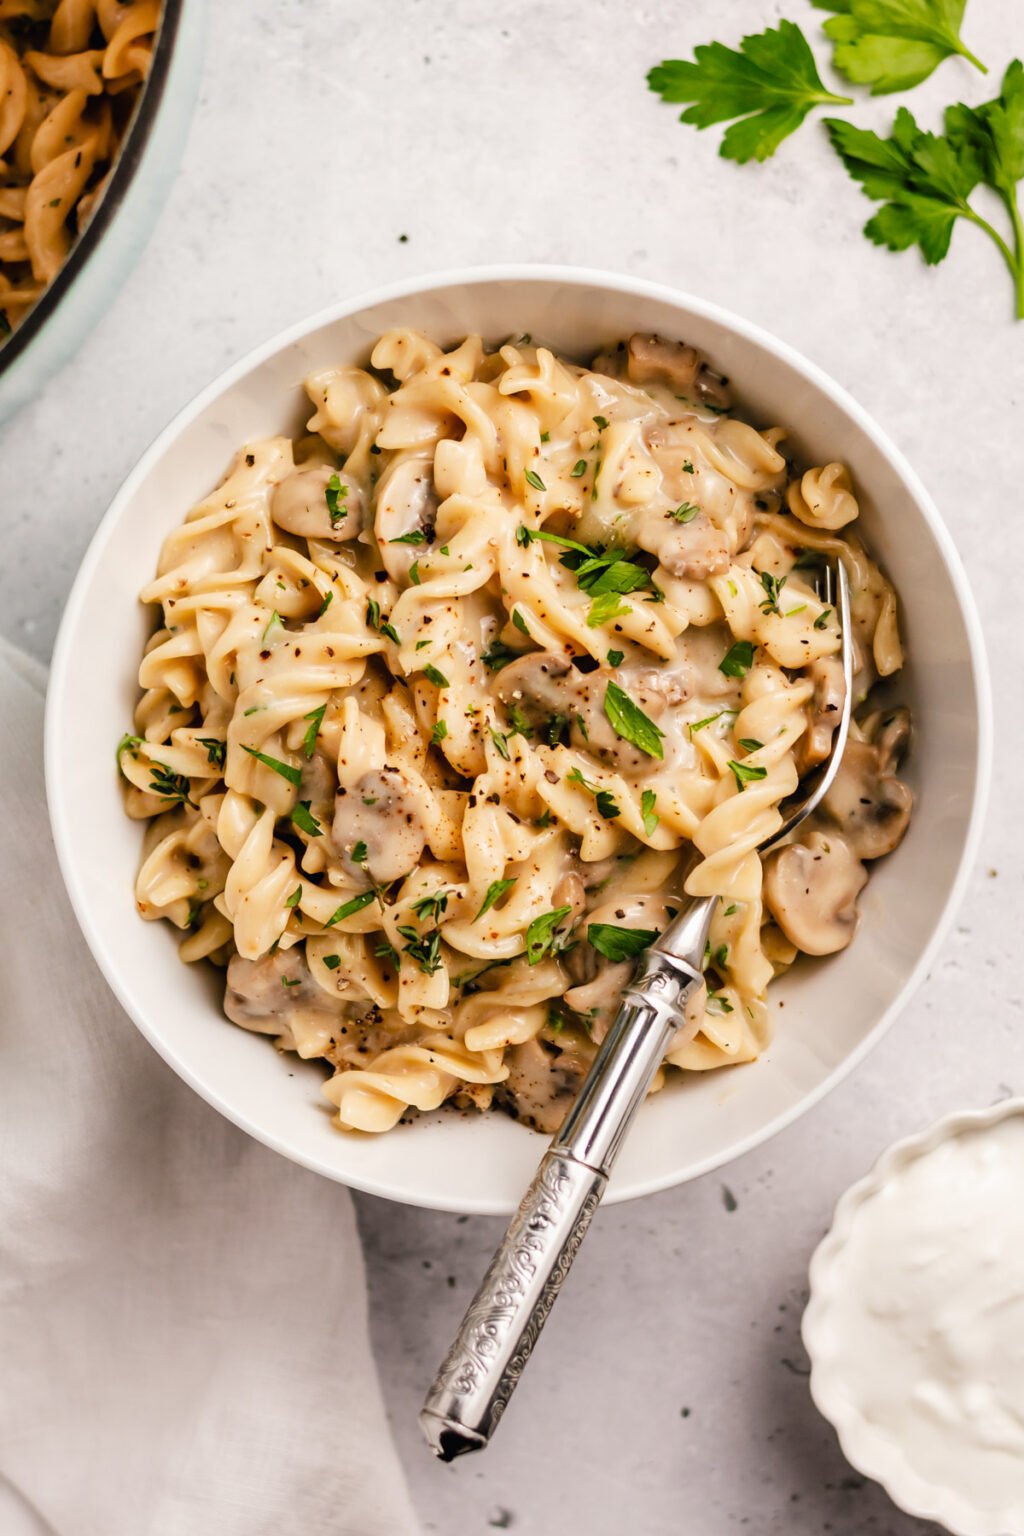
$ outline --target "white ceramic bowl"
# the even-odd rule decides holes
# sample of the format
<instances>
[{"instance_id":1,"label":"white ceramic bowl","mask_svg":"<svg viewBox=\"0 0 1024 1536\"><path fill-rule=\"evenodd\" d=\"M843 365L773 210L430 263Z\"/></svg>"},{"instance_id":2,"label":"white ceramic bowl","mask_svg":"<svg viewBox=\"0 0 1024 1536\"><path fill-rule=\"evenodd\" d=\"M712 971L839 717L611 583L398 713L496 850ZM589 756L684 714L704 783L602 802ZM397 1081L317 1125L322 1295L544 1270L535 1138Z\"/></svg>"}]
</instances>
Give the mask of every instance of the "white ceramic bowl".
<instances>
[{"instance_id":1,"label":"white ceramic bowl","mask_svg":"<svg viewBox=\"0 0 1024 1536\"><path fill-rule=\"evenodd\" d=\"M955 1536L1020 1536L1024 1531L1024 1503L1005 1508L994 1507L989 1485L965 1490L963 1470L946 1484L922 1473L907 1454L907 1448L859 1397L865 1381L875 1376L874 1397L902 1403L902 1393L886 1388L886 1359L858 1354L859 1388L844 1374L843 1361L850 1358L842 1329L851 1307L864 1293L850 1293L850 1285L863 1286L861 1268L870 1249L869 1232L858 1226L866 1208L887 1197L913 1164L959 1136L984 1134L1008 1118L1024 1116L1024 1099L1013 1098L981 1111L959 1112L889 1147L865 1177L849 1188L837 1203L830 1231L815 1250L810 1267L811 1296L802 1321L802 1336L812 1364L810 1388L815 1404L837 1432L844 1455L854 1468L881 1484L895 1504L916 1518L939 1522ZM993 1307L985 1321L995 1331L997 1310ZM848 1263L851 1238L860 1263ZM933 1321L937 1333L947 1325L938 1316ZM959 1211L950 1215L951 1233ZM908 1254L903 1262L908 1270L912 1261Z\"/></svg>"},{"instance_id":2,"label":"white ceramic bowl","mask_svg":"<svg viewBox=\"0 0 1024 1536\"><path fill-rule=\"evenodd\" d=\"M376 1139L337 1131L320 1092L324 1072L223 1021L217 980L208 969L182 966L170 931L138 920L132 898L142 830L124 816L113 760L115 744L132 720L138 662L150 620L135 595L153 573L162 538L220 478L238 444L255 435L298 431L311 412L300 384L306 373L331 363L363 361L376 334L392 325L414 326L447 343L478 330L492 343L523 330L580 360L637 329L684 339L707 352L758 423L789 425L796 451L811 462L848 461L859 490L866 536L898 586L910 659L898 692L913 708L918 731L908 773L918 804L907 838L896 854L876 867L862 902L861 929L851 949L827 962L803 962L772 991L776 1041L756 1065L678 1079L644 1107L610 1184L609 1199L623 1200L691 1179L753 1147L808 1108L863 1057L926 970L961 891L979 830L990 749L990 709L979 625L953 544L916 475L858 404L792 349L731 314L665 287L583 270L517 267L448 274L377 291L316 316L252 353L202 393L158 438L122 487L89 548L64 615L53 664L47 712L47 786L56 846L72 901L91 949L127 1013L180 1075L234 1122L297 1162L358 1188L415 1204L468 1212L508 1212L516 1205L542 1151L542 1138L499 1114L481 1118L440 1113Z\"/></svg>"}]
</instances>

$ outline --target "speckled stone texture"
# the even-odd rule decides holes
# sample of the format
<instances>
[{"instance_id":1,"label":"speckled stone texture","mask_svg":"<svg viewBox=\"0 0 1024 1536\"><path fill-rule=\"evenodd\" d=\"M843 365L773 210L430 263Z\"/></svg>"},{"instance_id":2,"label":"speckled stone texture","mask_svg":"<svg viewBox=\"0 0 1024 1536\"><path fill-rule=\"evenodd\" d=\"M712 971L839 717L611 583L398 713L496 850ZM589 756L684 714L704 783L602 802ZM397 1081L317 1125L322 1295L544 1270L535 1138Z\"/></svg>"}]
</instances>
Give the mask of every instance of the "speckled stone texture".
<instances>
[{"instance_id":1,"label":"speckled stone texture","mask_svg":"<svg viewBox=\"0 0 1024 1536\"><path fill-rule=\"evenodd\" d=\"M777 0L517 0L213 0L205 78L184 165L157 232L132 278L79 357L0 436L0 622L11 637L46 658L75 568L113 492L142 449L196 390L257 341L324 304L380 282L454 265L525 259L589 264L666 281L723 304L779 333L836 377L883 422L933 492L962 553L979 601L993 662L997 739L994 791L981 858L944 955L895 1028L854 1077L774 1143L691 1186L601 1213L493 1449L448 1468L429 1460L415 1422L422 1393L499 1235L500 1222L419 1212L361 1197L377 1351L396 1434L426 1530L460 1536L502 1528L521 1536L730 1535L908 1536L926 1531L850 1470L810 1401L798 1329L809 1258L839 1194L889 1142L949 1110L1024 1090L1021 988L1021 595L1024 591L1024 325L1013 327L1008 279L993 248L972 228L956 230L951 258L937 270L874 249L859 234L869 208L812 122L763 167L735 168L716 157L718 134L682 127L644 88L649 65L716 37L731 43L779 15ZM1014 0L970 0L965 36L995 71L1024 47L1024 21ZM947 100L984 100L991 84L953 59L909 99L921 122L933 128ZM860 123L889 124L894 100L860 103ZM784 11L819 39L820 15L795 0Z\"/></svg>"}]
</instances>

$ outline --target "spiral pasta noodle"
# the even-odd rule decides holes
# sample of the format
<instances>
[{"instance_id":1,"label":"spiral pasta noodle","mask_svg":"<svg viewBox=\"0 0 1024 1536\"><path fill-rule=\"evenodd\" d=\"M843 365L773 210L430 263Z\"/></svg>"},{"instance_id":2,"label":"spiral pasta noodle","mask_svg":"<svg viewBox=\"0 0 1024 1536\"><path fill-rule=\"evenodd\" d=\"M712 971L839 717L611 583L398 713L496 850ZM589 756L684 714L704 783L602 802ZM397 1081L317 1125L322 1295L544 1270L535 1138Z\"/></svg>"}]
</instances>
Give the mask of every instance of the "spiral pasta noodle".
<instances>
[{"instance_id":1,"label":"spiral pasta noodle","mask_svg":"<svg viewBox=\"0 0 1024 1536\"><path fill-rule=\"evenodd\" d=\"M101 196L149 70L161 16L161 0L0 0L0 343L18 325L58 273Z\"/></svg>"},{"instance_id":2,"label":"spiral pasta noodle","mask_svg":"<svg viewBox=\"0 0 1024 1536\"><path fill-rule=\"evenodd\" d=\"M818 597L811 566L826 553L846 561L854 597L858 700L901 663L894 593L857 541L835 533L858 507L843 466L793 473L778 428L762 432L730 413L725 386L690 347L637 336L587 370L522 337L489 353L478 336L446 350L421 334L397 329L378 339L367 368L327 368L306 381L313 410L306 436L245 443L223 481L168 537L144 599L162 615L141 661L135 725L118 749L128 814L148 822L135 897L144 919L166 918L182 933L182 958L226 965L228 1017L334 1069L324 1090L342 1126L376 1133L443 1104L503 1108L546 1130L558 1124L611 1020L636 958L692 896L718 895L704 980L666 1056L669 1068L700 1070L754 1060L770 1037L766 989L801 949L829 954L852 938L864 862L889 851L906 827L910 796L895 773L908 730L905 714L860 708L841 774L822 811L797 841L761 858L803 773L827 755L843 697L836 614Z\"/></svg>"}]
</instances>

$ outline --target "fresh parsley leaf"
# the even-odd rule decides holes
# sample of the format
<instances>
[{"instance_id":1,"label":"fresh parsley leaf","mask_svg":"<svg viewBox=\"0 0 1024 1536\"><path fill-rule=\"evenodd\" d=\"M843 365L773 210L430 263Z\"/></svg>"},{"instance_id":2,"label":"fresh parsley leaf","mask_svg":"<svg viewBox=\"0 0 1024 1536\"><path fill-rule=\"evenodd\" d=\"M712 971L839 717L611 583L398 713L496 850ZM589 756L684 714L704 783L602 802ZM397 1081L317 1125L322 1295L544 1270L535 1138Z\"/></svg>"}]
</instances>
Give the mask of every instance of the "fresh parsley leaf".
<instances>
[{"instance_id":1,"label":"fresh parsley leaf","mask_svg":"<svg viewBox=\"0 0 1024 1536\"><path fill-rule=\"evenodd\" d=\"M312 814L310 801L299 801L291 813L291 820L303 831L314 838L322 835L322 829L320 824Z\"/></svg>"},{"instance_id":2,"label":"fresh parsley leaf","mask_svg":"<svg viewBox=\"0 0 1024 1536\"><path fill-rule=\"evenodd\" d=\"M304 735L303 746L304 755L308 759L312 757L315 747L316 740L324 718L327 705L325 704L303 716L303 719L310 722Z\"/></svg>"},{"instance_id":3,"label":"fresh parsley leaf","mask_svg":"<svg viewBox=\"0 0 1024 1536\"><path fill-rule=\"evenodd\" d=\"M643 791L641 798L641 813L645 832L647 836L651 836L659 825L660 817L655 813L656 793L649 789Z\"/></svg>"},{"instance_id":4,"label":"fresh parsley leaf","mask_svg":"<svg viewBox=\"0 0 1024 1536\"><path fill-rule=\"evenodd\" d=\"M517 877L510 877L492 882L487 889L483 902L478 912L472 921L476 922L494 907L504 894L515 885Z\"/></svg>"},{"instance_id":5,"label":"fresh parsley leaf","mask_svg":"<svg viewBox=\"0 0 1024 1536\"><path fill-rule=\"evenodd\" d=\"M744 640L739 640L732 645L719 665L719 669L724 675L742 679L753 664L754 646L752 642Z\"/></svg>"},{"instance_id":6,"label":"fresh parsley leaf","mask_svg":"<svg viewBox=\"0 0 1024 1536\"><path fill-rule=\"evenodd\" d=\"M863 193L883 205L863 228L867 238L896 252L917 246L928 265L944 260L958 218L982 228L997 247L1013 277L1017 318L1024 318L1024 233L1017 198L1017 183L1024 174L1024 67L1015 60L1006 71L1000 97L974 110L960 104L947 110L945 136L922 132L907 109L899 109L888 140L838 119L825 120L831 141L851 177L861 183ZM991 187L1006 206L1015 238L1012 248L996 228L967 201L979 182Z\"/></svg>"},{"instance_id":7,"label":"fresh parsley leaf","mask_svg":"<svg viewBox=\"0 0 1024 1536\"><path fill-rule=\"evenodd\" d=\"M799 26L782 19L777 29L767 28L763 33L744 37L736 51L717 42L694 49L694 61L667 60L649 72L648 86L669 103L690 103L679 119L702 129L720 122L733 121L721 140L720 155L741 162L768 159L787 136L796 130L814 107L820 104L850 104L850 100L826 91L818 74L812 52Z\"/></svg>"},{"instance_id":8,"label":"fresh parsley leaf","mask_svg":"<svg viewBox=\"0 0 1024 1536\"><path fill-rule=\"evenodd\" d=\"M734 713L732 710L723 709L710 716L689 724L688 728L691 738L696 734L719 719L724 715Z\"/></svg>"},{"instance_id":9,"label":"fresh parsley leaf","mask_svg":"<svg viewBox=\"0 0 1024 1536\"><path fill-rule=\"evenodd\" d=\"M578 785L595 798L597 812L603 819L612 820L620 816L620 808L610 792L602 789L585 778L579 768L575 768L567 775L567 782Z\"/></svg>"},{"instance_id":10,"label":"fresh parsley leaf","mask_svg":"<svg viewBox=\"0 0 1024 1536\"><path fill-rule=\"evenodd\" d=\"M317 614L317 619L322 617L330 606L334 598L334 594L333 590L329 590L324 597Z\"/></svg>"},{"instance_id":11,"label":"fresh parsley leaf","mask_svg":"<svg viewBox=\"0 0 1024 1536\"><path fill-rule=\"evenodd\" d=\"M296 908L301 898L303 889L301 883L285 901L285 905L290 909Z\"/></svg>"},{"instance_id":12,"label":"fresh parsley leaf","mask_svg":"<svg viewBox=\"0 0 1024 1536\"><path fill-rule=\"evenodd\" d=\"M432 664L427 664L424 668L424 674L429 681L439 688L445 688L449 687L449 683L446 677L439 669Z\"/></svg>"},{"instance_id":13,"label":"fresh parsley leaf","mask_svg":"<svg viewBox=\"0 0 1024 1536\"><path fill-rule=\"evenodd\" d=\"M481 659L489 670L497 672L519 658L523 653L509 647L499 640L495 640L488 651L484 652Z\"/></svg>"},{"instance_id":14,"label":"fresh parsley leaf","mask_svg":"<svg viewBox=\"0 0 1024 1536\"><path fill-rule=\"evenodd\" d=\"M206 749L209 764L220 769L225 765L227 748L226 742L217 738L197 738L198 744Z\"/></svg>"},{"instance_id":15,"label":"fresh parsley leaf","mask_svg":"<svg viewBox=\"0 0 1024 1536\"><path fill-rule=\"evenodd\" d=\"M645 754L657 759L664 759L664 750L662 744L664 733L640 709L623 689L613 682L608 682L603 705L604 713L618 736L634 745Z\"/></svg>"},{"instance_id":16,"label":"fresh parsley leaf","mask_svg":"<svg viewBox=\"0 0 1024 1536\"><path fill-rule=\"evenodd\" d=\"M372 889L361 893L341 905L326 923L324 927L328 928L362 910L373 902L378 894Z\"/></svg>"},{"instance_id":17,"label":"fresh parsley leaf","mask_svg":"<svg viewBox=\"0 0 1024 1536\"><path fill-rule=\"evenodd\" d=\"M739 745L747 752L753 753L763 748L763 743L757 739L751 738L744 738L739 741Z\"/></svg>"},{"instance_id":18,"label":"fresh parsley leaf","mask_svg":"<svg viewBox=\"0 0 1024 1536\"><path fill-rule=\"evenodd\" d=\"M333 473L330 478L325 489L325 499L332 528L337 527L348 515L347 508L341 504L349 494L349 486L341 482L338 473Z\"/></svg>"},{"instance_id":19,"label":"fresh parsley leaf","mask_svg":"<svg viewBox=\"0 0 1024 1536\"><path fill-rule=\"evenodd\" d=\"M301 784L301 770L243 744L243 750L262 764L277 773L288 782L297 787Z\"/></svg>"},{"instance_id":20,"label":"fresh parsley leaf","mask_svg":"<svg viewBox=\"0 0 1024 1536\"><path fill-rule=\"evenodd\" d=\"M833 62L836 69L857 85L870 85L873 96L910 89L928 77L945 58L959 54L985 74L987 69L963 43L959 35L966 0L811 0L816 9L837 13L824 23L824 32L834 43Z\"/></svg>"},{"instance_id":21,"label":"fresh parsley leaf","mask_svg":"<svg viewBox=\"0 0 1024 1536\"><path fill-rule=\"evenodd\" d=\"M631 613L632 609L622 602L621 596L614 592L606 592L595 598L591 604L586 621L587 627L596 628Z\"/></svg>"},{"instance_id":22,"label":"fresh parsley leaf","mask_svg":"<svg viewBox=\"0 0 1024 1536\"><path fill-rule=\"evenodd\" d=\"M600 923L588 925L587 938L591 946L611 961L618 962L634 958L650 946L659 935L659 930L632 928Z\"/></svg>"},{"instance_id":23,"label":"fresh parsley leaf","mask_svg":"<svg viewBox=\"0 0 1024 1536\"><path fill-rule=\"evenodd\" d=\"M341 961L340 956L333 954L323 957L323 963L326 968L332 971L337 969L340 965Z\"/></svg>"},{"instance_id":24,"label":"fresh parsley leaf","mask_svg":"<svg viewBox=\"0 0 1024 1536\"><path fill-rule=\"evenodd\" d=\"M709 988L708 990L706 1007L707 1011L716 1014L728 1014L734 1011L734 1006L725 996Z\"/></svg>"},{"instance_id":25,"label":"fresh parsley leaf","mask_svg":"<svg viewBox=\"0 0 1024 1536\"><path fill-rule=\"evenodd\" d=\"M265 643L270 635L277 629L283 628L283 624L278 612L274 610L263 632L262 638L262 642Z\"/></svg>"},{"instance_id":26,"label":"fresh parsley leaf","mask_svg":"<svg viewBox=\"0 0 1024 1536\"><path fill-rule=\"evenodd\" d=\"M537 917L529 924L526 933L526 955L529 965L536 965L550 953L559 951L564 945L556 931L558 925L572 912L571 905L566 905Z\"/></svg>"},{"instance_id":27,"label":"fresh parsley leaf","mask_svg":"<svg viewBox=\"0 0 1024 1536\"><path fill-rule=\"evenodd\" d=\"M527 718L519 706L513 702L508 707L509 718L513 726L513 734L517 733L528 739L533 736L533 730Z\"/></svg>"},{"instance_id":28,"label":"fresh parsley leaf","mask_svg":"<svg viewBox=\"0 0 1024 1536\"><path fill-rule=\"evenodd\" d=\"M599 432L602 432L607 429L609 422L607 418L602 415L594 415L592 419L598 428Z\"/></svg>"},{"instance_id":29,"label":"fresh parsley leaf","mask_svg":"<svg viewBox=\"0 0 1024 1536\"><path fill-rule=\"evenodd\" d=\"M368 858L368 848L365 841L359 839L352 848L351 856L352 862L358 865L362 865L366 863Z\"/></svg>"},{"instance_id":30,"label":"fresh parsley leaf","mask_svg":"<svg viewBox=\"0 0 1024 1536\"><path fill-rule=\"evenodd\" d=\"M433 725L431 733L431 744L438 745L447 738L448 732L447 725L444 720L439 720Z\"/></svg>"},{"instance_id":31,"label":"fresh parsley leaf","mask_svg":"<svg viewBox=\"0 0 1024 1536\"><path fill-rule=\"evenodd\" d=\"M616 668L621 665L624 658L624 653L616 649L608 650L607 657L607 662L611 667Z\"/></svg>"},{"instance_id":32,"label":"fresh parsley leaf","mask_svg":"<svg viewBox=\"0 0 1024 1536\"><path fill-rule=\"evenodd\" d=\"M498 753L506 761L510 761L510 755L508 747L508 736L498 731L492 727L490 731L491 738Z\"/></svg>"},{"instance_id":33,"label":"fresh parsley leaf","mask_svg":"<svg viewBox=\"0 0 1024 1536\"><path fill-rule=\"evenodd\" d=\"M421 528L416 528L402 535L389 540L388 544L400 544L416 546L424 545L427 541L425 532Z\"/></svg>"},{"instance_id":34,"label":"fresh parsley leaf","mask_svg":"<svg viewBox=\"0 0 1024 1536\"><path fill-rule=\"evenodd\" d=\"M524 477L527 483L532 487L543 492L546 488L545 485L539 474L532 470L526 470Z\"/></svg>"},{"instance_id":35,"label":"fresh parsley leaf","mask_svg":"<svg viewBox=\"0 0 1024 1536\"><path fill-rule=\"evenodd\" d=\"M410 565L408 573L411 583L417 586L421 584L421 578L419 570L419 563L417 559Z\"/></svg>"},{"instance_id":36,"label":"fresh parsley leaf","mask_svg":"<svg viewBox=\"0 0 1024 1536\"><path fill-rule=\"evenodd\" d=\"M570 472L570 477L575 478L580 478L585 473L587 466L587 461L582 458L577 460Z\"/></svg>"},{"instance_id":37,"label":"fresh parsley leaf","mask_svg":"<svg viewBox=\"0 0 1024 1536\"><path fill-rule=\"evenodd\" d=\"M729 759L728 766L734 776L738 788L741 792L745 789L748 782L763 780L767 775L767 768L763 766L750 766L745 763Z\"/></svg>"},{"instance_id":38,"label":"fresh parsley leaf","mask_svg":"<svg viewBox=\"0 0 1024 1536\"><path fill-rule=\"evenodd\" d=\"M536 541L550 542L578 552L588 557L593 554L593 550L589 547L566 537L555 534L545 529L527 529L525 525L521 525L517 531L517 542L524 544Z\"/></svg>"},{"instance_id":39,"label":"fresh parsley leaf","mask_svg":"<svg viewBox=\"0 0 1024 1536\"><path fill-rule=\"evenodd\" d=\"M825 608L819 616L814 621L813 626L815 630L822 630L826 628L828 623L829 617L832 612L832 608Z\"/></svg>"},{"instance_id":40,"label":"fresh parsley leaf","mask_svg":"<svg viewBox=\"0 0 1024 1536\"><path fill-rule=\"evenodd\" d=\"M525 619L519 609L515 608L512 612L511 617L511 621L515 628L516 628L528 638L531 638L529 629Z\"/></svg>"}]
</instances>

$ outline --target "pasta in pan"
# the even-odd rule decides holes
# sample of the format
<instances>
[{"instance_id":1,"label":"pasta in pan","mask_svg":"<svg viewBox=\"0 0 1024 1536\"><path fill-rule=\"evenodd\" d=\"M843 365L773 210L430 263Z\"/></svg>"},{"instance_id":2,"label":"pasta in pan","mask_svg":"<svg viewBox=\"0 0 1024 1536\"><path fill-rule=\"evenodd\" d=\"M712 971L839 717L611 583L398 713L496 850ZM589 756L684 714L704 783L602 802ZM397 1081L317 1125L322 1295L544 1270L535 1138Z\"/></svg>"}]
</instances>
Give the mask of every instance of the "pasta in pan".
<instances>
[{"instance_id":1,"label":"pasta in pan","mask_svg":"<svg viewBox=\"0 0 1024 1536\"><path fill-rule=\"evenodd\" d=\"M0 341L12 331L53 280L101 196L140 89L147 77L161 14L161 0L0 0Z\"/></svg>"},{"instance_id":2,"label":"pasta in pan","mask_svg":"<svg viewBox=\"0 0 1024 1536\"><path fill-rule=\"evenodd\" d=\"M910 794L895 773L910 730L905 712L872 709L870 689L902 666L893 590L848 527L858 512L851 476L837 463L793 474L778 428L762 432L731 414L727 386L690 347L637 335L584 369L521 337L489 353L477 336L447 350L413 331L391 331L377 340L368 369L338 366L311 376L309 435L244 444L226 478L166 539L155 580L141 594L163 614L141 662L135 728L118 747L129 815L148 821L136 894L139 913L181 929L183 959L227 966L227 1016L334 1070L324 1088L342 1126L384 1132L412 1109L498 1105L544 1130L556 1127L608 1026L636 957L670 921L686 894L719 894L702 988L671 1045L669 1067L697 1071L755 1059L767 1041L766 988L799 952L831 954L853 938L866 863L896 846L910 818ZM844 690L836 615L817 598L812 566L828 552L845 560L851 581L858 709L840 774L821 809L795 840L761 859L755 847L781 824L779 805L828 753Z\"/></svg>"}]
</instances>

